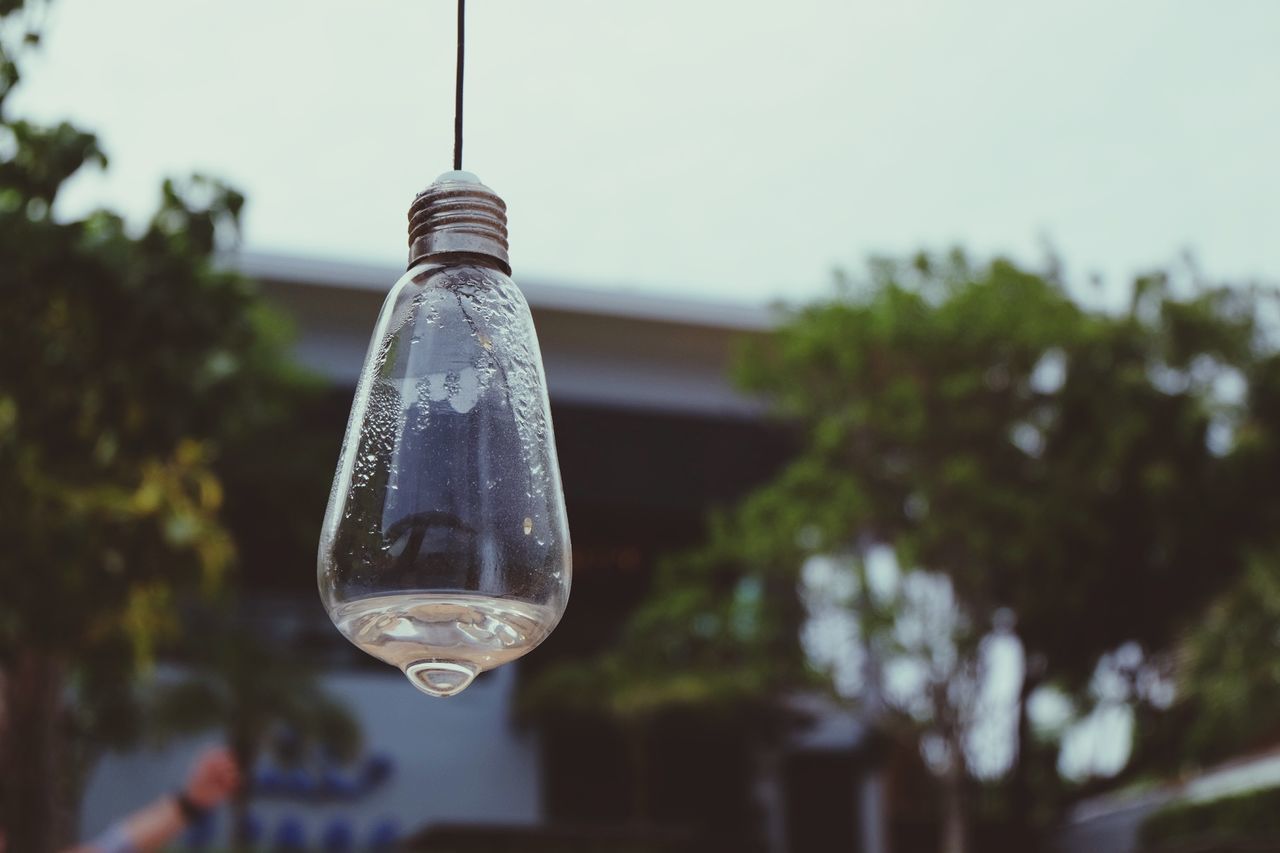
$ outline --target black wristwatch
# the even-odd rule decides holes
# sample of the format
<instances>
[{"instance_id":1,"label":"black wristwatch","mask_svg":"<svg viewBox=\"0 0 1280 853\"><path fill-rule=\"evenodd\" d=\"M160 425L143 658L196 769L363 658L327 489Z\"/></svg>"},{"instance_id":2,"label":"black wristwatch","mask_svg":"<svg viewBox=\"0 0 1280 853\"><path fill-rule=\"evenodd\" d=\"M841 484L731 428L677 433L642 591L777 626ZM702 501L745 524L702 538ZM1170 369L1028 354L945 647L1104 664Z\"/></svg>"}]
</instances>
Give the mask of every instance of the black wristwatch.
<instances>
[{"instance_id":1,"label":"black wristwatch","mask_svg":"<svg viewBox=\"0 0 1280 853\"><path fill-rule=\"evenodd\" d=\"M188 824L194 823L203 817L208 813L208 809L199 805L188 796L185 791L180 790L174 794L175 801L184 820Z\"/></svg>"}]
</instances>

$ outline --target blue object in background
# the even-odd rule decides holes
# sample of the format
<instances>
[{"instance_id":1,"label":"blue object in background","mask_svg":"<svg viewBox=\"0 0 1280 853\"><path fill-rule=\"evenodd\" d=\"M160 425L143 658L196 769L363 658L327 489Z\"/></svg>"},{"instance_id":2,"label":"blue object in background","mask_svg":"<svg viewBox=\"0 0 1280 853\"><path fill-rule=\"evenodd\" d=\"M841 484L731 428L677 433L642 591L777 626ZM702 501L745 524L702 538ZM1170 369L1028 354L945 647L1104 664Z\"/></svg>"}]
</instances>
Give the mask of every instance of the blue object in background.
<instances>
[{"instance_id":1,"label":"blue object in background","mask_svg":"<svg viewBox=\"0 0 1280 853\"><path fill-rule=\"evenodd\" d=\"M367 791L385 782L394 774L394 760L382 752L369 756L365 761L360 776L361 787Z\"/></svg>"},{"instance_id":2,"label":"blue object in background","mask_svg":"<svg viewBox=\"0 0 1280 853\"><path fill-rule=\"evenodd\" d=\"M319 792L322 796L340 799L354 799L360 794L360 786L339 769L330 767L325 769L321 772Z\"/></svg>"},{"instance_id":3,"label":"blue object in background","mask_svg":"<svg viewBox=\"0 0 1280 853\"><path fill-rule=\"evenodd\" d=\"M347 818L339 817L329 822L322 835L321 849L327 853L348 853L355 850L355 833L351 823Z\"/></svg>"},{"instance_id":4,"label":"blue object in background","mask_svg":"<svg viewBox=\"0 0 1280 853\"><path fill-rule=\"evenodd\" d=\"M285 791L285 774L277 767L267 767L258 770L253 776L253 790L257 793L269 796L277 795Z\"/></svg>"},{"instance_id":5,"label":"blue object in background","mask_svg":"<svg viewBox=\"0 0 1280 853\"><path fill-rule=\"evenodd\" d=\"M395 850L399 839L399 829L394 819L387 818L380 821L373 827L367 842L367 849L379 853Z\"/></svg>"},{"instance_id":6,"label":"blue object in background","mask_svg":"<svg viewBox=\"0 0 1280 853\"><path fill-rule=\"evenodd\" d=\"M269 798L353 801L370 793L390 780L395 770L395 760L383 752L368 756L354 768L346 770L334 758L329 758L321 765L282 767L277 764L258 767L251 775L251 789L255 795Z\"/></svg>"},{"instance_id":7,"label":"blue object in background","mask_svg":"<svg viewBox=\"0 0 1280 853\"><path fill-rule=\"evenodd\" d=\"M306 833L302 823L297 817L285 817L277 826L272 850L276 853L294 853L307 850Z\"/></svg>"}]
</instances>

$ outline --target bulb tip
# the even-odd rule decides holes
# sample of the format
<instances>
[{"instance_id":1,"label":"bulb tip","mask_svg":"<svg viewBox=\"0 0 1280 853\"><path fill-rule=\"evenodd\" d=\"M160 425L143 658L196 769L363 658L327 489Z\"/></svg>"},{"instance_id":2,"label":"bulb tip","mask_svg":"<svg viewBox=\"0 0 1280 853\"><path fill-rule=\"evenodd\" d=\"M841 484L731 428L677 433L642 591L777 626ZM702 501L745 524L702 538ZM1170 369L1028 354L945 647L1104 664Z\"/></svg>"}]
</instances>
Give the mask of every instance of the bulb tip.
<instances>
[{"instance_id":1,"label":"bulb tip","mask_svg":"<svg viewBox=\"0 0 1280 853\"><path fill-rule=\"evenodd\" d=\"M479 672L475 667L460 663L433 660L420 662L407 666L404 671L411 683L422 692L435 697L444 697L456 695L470 685Z\"/></svg>"},{"instance_id":2,"label":"bulb tip","mask_svg":"<svg viewBox=\"0 0 1280 853\"><path fill-rule=\"evenodd\" d=\"M440 175L434 183L438 184L443 183L464 183L482 185L482 183L478 176L471 172L462 170L450 170Z\"/></svg>"}]
</instances>

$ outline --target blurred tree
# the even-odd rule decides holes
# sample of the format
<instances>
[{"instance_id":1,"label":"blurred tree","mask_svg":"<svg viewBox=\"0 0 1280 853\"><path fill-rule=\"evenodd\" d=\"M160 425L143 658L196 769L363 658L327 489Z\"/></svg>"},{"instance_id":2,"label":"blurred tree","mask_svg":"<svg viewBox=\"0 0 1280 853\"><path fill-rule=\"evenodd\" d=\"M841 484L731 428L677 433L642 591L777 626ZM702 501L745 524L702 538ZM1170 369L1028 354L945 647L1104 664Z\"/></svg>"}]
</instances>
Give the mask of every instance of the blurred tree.
<instances>
[{"instance_id":1,"label":"blurred tree","mask_svg":"<svg viewBox=\"0 0 1280 853\"><path fill-rule=\"evenodd\" d=\"M1182 748L1177 754L1185 766L1229 758L1248 748L1271 743L1280 735L1280 648L1276 631L1280 623L1280 564L1274 554L1252 559L1243 577L1210 607L1205 619L1190 632L1183 648L1176 711L1189 710Z\"/></svg>"},{"instance_id":2,"label":"blurred tree","mask_svg":"<svg viewBox=\"0 0 1280 853\"><path fill-rule=\"evenodd\" d=\"M777 395L813 434L810 450L828 477L849 477L866 510L850 512L820 537L819 548L829 548L856 535L893 543L907 563L946 571L972 612L990 616L1011 609L1025 660L1011 806L1013 819L1035 817L1027 702L1035 688L1049 679L1077 694L1085 687L1100 656L1130 640L1148 649L1163 648L1239 566L1239 497L1223 459L1231 440L1213 427L1231 423L1237 401L1221 398L1262 355L1255 324L1255 293L1203 286L1179 300L1165 274L1139 279L1128 311L1120 315L1084 312L1069 302L1054 278L1029 274L1002 262L974 270L963 258L925 259L882 269L861 305L816 310L827 320L785 328L778 345L747 367L754 388ZM1052 768L1041 768L1035 776L1053 782Z\"/></svg>"},{"instance_id":3,"label":"blurred tree","mask_svg":"<svg viewBox=\"0 0 1280 853\"><path fill-rule=\"evenodd\" d=\"M67 124L44 128L10 116L8 99L18 82L20 52L38 43L37 26L44 2L0 2L0 301L0 536L5 545L0 561L0 813L13 850L42 851L59 848L73 829L76 795L95 748L139 735L133 673L174 625L175 589L193 582L210 591L220 584L233 560L233 539L221 518L223 487L214 463L237 458L311 386L284 358L282 328L242 278L214 269L215 249L235 237L243 197L215 181L200 179L163 185L160 208L140 236L131 235L121 217L104 210L70 222L53 216L59 191L83 166L107 164L94 136Z\"/></svg>"},{"instance_id":4,"label":"blurred tree","mask_svg":"<svg viewBox=\"0 0 1280 853\"><path fill-rule=\"evenodd\" d=\"M1242 540L1248 549L1246 570L1208 607L1203 620L1186 632L1159 666L1174 682L1165 708L1138 707L1141 725L1133 765L1138 772L1176 773L1234 756L1241 751L1273 745L1280 737L1280 645L1275 628L1280 622L1280 480L1273 475L1280 467L1280 354L1259 358L1245 373L1245 400L1231 423L1235 435L1234 448L1228 460L1230 488L1235 495L1236 537L1222 542L1223 549L1238 548Z\"/></svg>"},{"instance_id":5,"label":"blurred tree","mask_svg":"<svg viewBox=\"0 0 1280 853\"><path fill-rule=\"evenodd\" d=\"M1057 784L1053 767L1031 767L1036 755L1026 708L1032 692L1047 682L1079 694L1103 654L1131 640L1148 649L1162 648L1238 570L1243 529L1230 452L1241 400L1231 394L1267 352L1256 326L1256 292L1196 284L1181 298L1168 275L1142 277L1125 312L1086 311L1069 298L1053 266L1042 275L1000 260L979 267L954 254L874 263L864 286L842 280L836 298L795 312L772 337L747 352L738 375L746 388L767 396L802 435L802 450L782 475L713 523L708 546L662 573L610 665L613 701L641 687L651 702L692 673L715 672L717 683L766 694L806 681L798 639L808 616L796 597L802 567L815 555L846 555L858 565L872 547L892 546L902 566L946 574L969 624L955 667L929 686L941 700L933 710L960 719L982 639L1004 620L1022 646L1025 660L1008 812L1014 822L1050 818L1053 788L1032 797L1032 783ZM872 615L849 604L866 621L855 643L890 648L899 614ZM742 588L766 591L749 598L749 619L739 612ZM943 832L961 850L963 827ZM661 673L663 689L649 683L648 672ZM1024 825L1023 850L1035 844Z\"/></svg>"},{"instance_id":6,"label":"blurred tree","mask_svg":"<svg viewBox=\"0 0 1280 853\"><path fill-rule=\"evenodd\" d=\"M1204 620L1190 629L1171 654L1161 661L1168 686L1164 700L1153 707L1135 703L1138 723L1132 772L1166 777L1189 772L1257 750L1273 747L1280 739L1280 649L1276 626L1280 624L1280 562L1273 551L1253 554L1242 577L1208 607Z\"/></svg>"}]
</instances>

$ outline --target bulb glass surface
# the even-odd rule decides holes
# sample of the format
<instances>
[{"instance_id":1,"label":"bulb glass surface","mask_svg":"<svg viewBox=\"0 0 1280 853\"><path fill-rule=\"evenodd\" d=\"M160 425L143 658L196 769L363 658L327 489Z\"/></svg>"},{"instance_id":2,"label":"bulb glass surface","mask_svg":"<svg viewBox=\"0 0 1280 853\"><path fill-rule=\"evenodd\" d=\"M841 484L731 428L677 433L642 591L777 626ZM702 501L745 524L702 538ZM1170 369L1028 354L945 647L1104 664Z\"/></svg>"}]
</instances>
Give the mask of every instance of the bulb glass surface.
<instances>
[{"instance_id":1,"label":"bulb glass surface","mask_svg":"<svg viewBox=\"0 0 1280 853\"><path fill-rule=\"evenodd\" d=\"M318 564L320 595L335 625L359 648L403 670L415 686L431 695L451 695L464 689L479 672L518 658L538 645L554 628L566 606L571 580L569 536L541 358L529 308L518 288L503 272L481 263L428 263L415 265L390 291L379 317L356 394L322 530Z\"/></svg>"}]
</instances>

